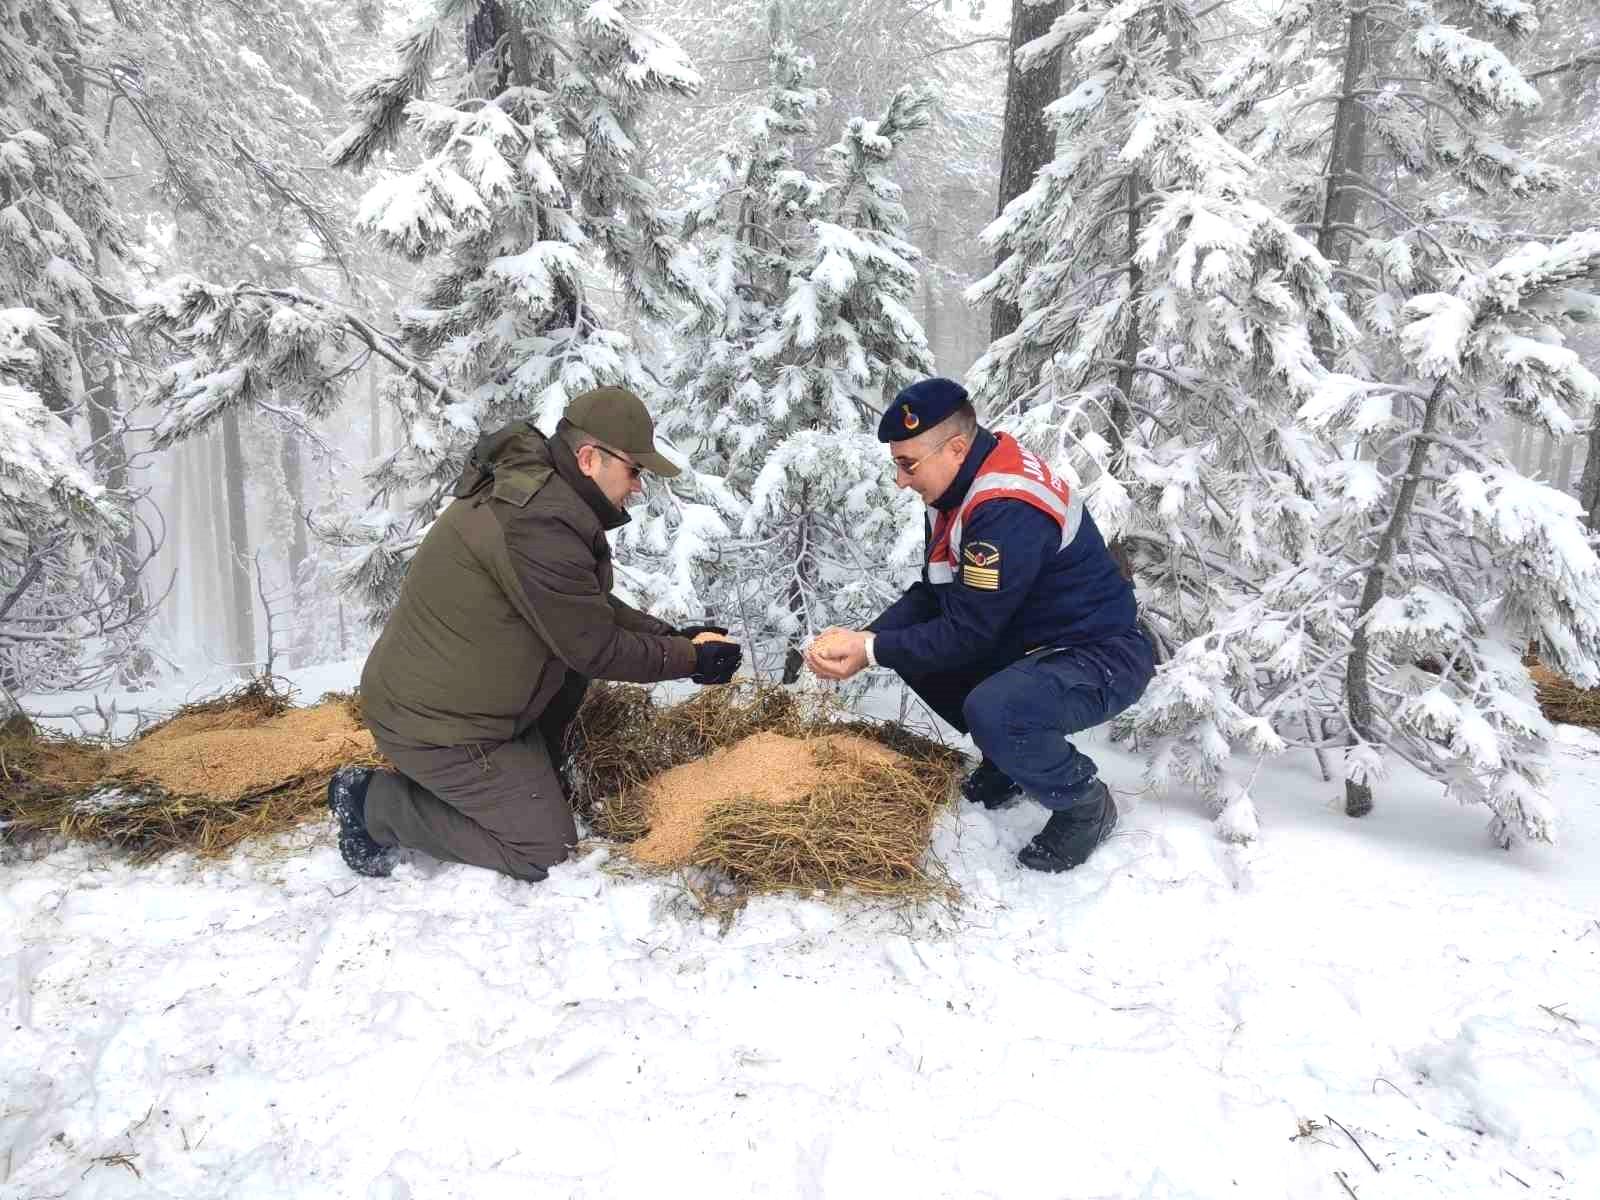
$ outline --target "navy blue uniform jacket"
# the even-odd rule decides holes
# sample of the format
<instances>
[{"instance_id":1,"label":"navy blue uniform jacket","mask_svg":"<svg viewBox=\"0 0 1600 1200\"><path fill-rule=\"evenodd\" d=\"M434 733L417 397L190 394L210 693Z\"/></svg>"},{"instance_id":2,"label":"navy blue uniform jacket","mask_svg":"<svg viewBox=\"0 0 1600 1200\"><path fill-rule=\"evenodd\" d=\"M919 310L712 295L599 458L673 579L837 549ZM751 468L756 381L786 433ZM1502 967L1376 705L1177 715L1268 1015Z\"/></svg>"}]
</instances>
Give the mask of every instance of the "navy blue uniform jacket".
<instances>
[{"instance_id":1,"label":"navy blue uniform jacket","mask_svg":"<svg viewBox=\"0 0 1600 1200\"><path fill-rule=\"evenodd\" d=\"M1123 578L1090 514L1078 503L1065 531L1054 517L1023 500L996 497L977 504L960 530L961 545L953 547L959 562L964 548L983 543L985 560L990 549L998 551L996 587L986 571L979 573L984 586L973 586L964 570L948 582L931 582L928 563L936 514L959 508L985 461L997 448L996 436L981 427L959 473L926 515L924 576L867 627L875 635L874 658L905 677L987 668L996 672L1038 648L1085 645L1134 630L1137 606L1131 586Z\"/></svg>"}]
</instances>

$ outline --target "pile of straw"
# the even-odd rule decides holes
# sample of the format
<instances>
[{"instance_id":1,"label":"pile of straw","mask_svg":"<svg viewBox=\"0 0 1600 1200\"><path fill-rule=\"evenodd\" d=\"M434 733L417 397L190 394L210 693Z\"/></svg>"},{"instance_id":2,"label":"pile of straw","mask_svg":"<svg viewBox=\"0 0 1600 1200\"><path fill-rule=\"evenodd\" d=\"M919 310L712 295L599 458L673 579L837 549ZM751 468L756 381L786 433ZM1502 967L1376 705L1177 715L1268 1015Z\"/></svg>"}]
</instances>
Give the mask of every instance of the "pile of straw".
<instances>
[{"instance_id":1,"label":"pile of straw","mask_svg":"<svg viewBox=\"0 0 1600 1200\"><path fill-rule=\"evenodd\" d=\"M833 720L825 710L808 710L795 694L777 686L745 683L703 690L684 703L658 709L643 688L601 685L592 687L573 725L569 774L574 803L602 836L643 846L657 816L662 776L719 753L754 749L792 766L794 750L810 756L802 783L727 796L698 815L698 838L679 860L665 862L656 854L634 856L646 865L718 869L743 894L782 891L821 891L909 899L953 895L953 888L929 850L933 818L950 797L963 760L957 752L892 724Z\"/></svg>"},{"instance_id":2,"label":"pile of straw","mask_svg":"<svg viewBox=\"0 0 1600 1200\"><path fill-rule=\"evenodd\" d=\"M1553 722L1582 726L1592 729L1600 729L1600 688L1584 689L1563 676L1536 662L1529 666L1529 672L1535 683L1538 702L1545 717Z\"/></svg>"},{"instance_id":3,"label":"pile of straw","mask_svg":"<svg viewBox=\"0 0 1600 1200\"><path fill-rule=\"evenodd\" d=\"M127 851L138 861L148 861L179 849L209 857L223 856L245 840L281 834L308 820L325 817L324 792L331 773L346 761L376 766L380 762L351 697L331 694L313 708L291 708L290 695L269 678L258 678L230 693L186 706L130 743L113 747L48 733L19 715L0 727L0 838L17 844L51 835L108 844Z\"/></svg>"}]
</instances>

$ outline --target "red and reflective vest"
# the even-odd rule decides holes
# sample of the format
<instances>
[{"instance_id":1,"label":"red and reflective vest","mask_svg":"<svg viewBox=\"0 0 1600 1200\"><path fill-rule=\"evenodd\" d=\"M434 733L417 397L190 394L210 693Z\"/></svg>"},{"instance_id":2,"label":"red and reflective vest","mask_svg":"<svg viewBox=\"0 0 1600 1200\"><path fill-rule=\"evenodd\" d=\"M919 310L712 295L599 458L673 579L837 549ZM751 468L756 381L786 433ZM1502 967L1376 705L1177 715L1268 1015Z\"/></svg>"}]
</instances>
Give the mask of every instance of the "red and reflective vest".
<instances>
[{"instance_id":1,"label":"red and reflective vest","mask_svg":"<svg viewBox=\"0 0 1600 1200\"><path fill-rule=\"evenodd\" d=\"M1021 446L1010 434L996 434L997 445L983 461L961 504L946 512L929 509L934 522L926 568L928 583L936 585L953 583L960 571L962 531L973 513L982 503L997 499L1021 500L1053 517L1061 531L1060 547L1065 549L1077 535L1083 519L1083 500L1034 453Z\"/></svg>"}]
</instances>

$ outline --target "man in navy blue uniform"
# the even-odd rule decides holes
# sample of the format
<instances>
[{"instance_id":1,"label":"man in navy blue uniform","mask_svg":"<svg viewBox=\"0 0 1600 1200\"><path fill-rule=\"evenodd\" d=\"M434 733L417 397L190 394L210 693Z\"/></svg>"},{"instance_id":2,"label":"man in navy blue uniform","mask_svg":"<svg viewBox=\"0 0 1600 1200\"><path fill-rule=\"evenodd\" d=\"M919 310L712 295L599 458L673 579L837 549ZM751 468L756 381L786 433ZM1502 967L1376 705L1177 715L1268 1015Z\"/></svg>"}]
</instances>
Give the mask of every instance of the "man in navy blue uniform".
<instances>
[{"instance_id":1,"label":"man in navy blue uniform","mask_svg":"<svg viewBox=\"0 0 1600 1200\"><path fill-rule=\"evenodd\" d=\"M943 720L972 737L984 757L962 788L968 798L995 809L1026 793L1052 812L1045 826L1018 855L1023 866L1056 873L1080 865L1117 823L1116 804L1094 765L1068 738L1122 712L1141 696L1155 672L1152 645L1136 624L1136 600L1079 495L1011 437L981 428L963 387L949 379L931 378L905 388L882 418L877 436L892 450L897 486L914 490L928 506L923 577L863 631L828 630L807 651L808 664L822 678L845 679L871 664L892 668Z\"/></svg>"}]
</instances>

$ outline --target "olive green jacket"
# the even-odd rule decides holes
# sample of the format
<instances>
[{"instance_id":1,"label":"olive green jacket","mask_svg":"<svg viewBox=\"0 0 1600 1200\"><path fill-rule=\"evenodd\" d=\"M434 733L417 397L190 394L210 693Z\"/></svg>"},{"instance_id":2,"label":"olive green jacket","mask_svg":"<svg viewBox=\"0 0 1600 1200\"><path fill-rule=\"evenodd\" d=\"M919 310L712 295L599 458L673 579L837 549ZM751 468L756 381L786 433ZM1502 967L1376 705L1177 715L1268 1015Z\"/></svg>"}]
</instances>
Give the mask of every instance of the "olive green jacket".
<instances>
[{"instance_id":1,"label":"olive green jacket","mask_svg":"<svg viewBox=\"0 0 1600 1200\"><path fill-rule=\"evenodd\" d=\"M361 682L362 715L394 740L420 746L451 746L509 741L530 729L570 670L586 678L649 682L688 676L695 668L695 647L670 626L612 597L613 571L606 531L629 520L579 469L573 453L560 438L547 439L527 422L517 422L480 439L454 493L457 497L429 529L409 566L398 602L367 659Z\"/></svg>"}]
</instances>

